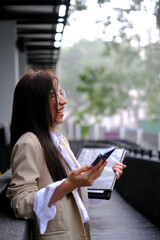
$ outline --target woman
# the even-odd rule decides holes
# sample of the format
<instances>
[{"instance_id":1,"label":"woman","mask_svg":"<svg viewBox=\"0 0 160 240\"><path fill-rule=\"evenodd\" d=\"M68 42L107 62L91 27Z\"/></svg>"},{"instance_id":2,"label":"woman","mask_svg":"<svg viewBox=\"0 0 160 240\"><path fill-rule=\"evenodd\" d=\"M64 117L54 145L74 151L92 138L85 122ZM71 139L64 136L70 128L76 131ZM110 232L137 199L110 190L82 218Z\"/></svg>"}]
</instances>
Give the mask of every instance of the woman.
<instances>
[{"instance_id":1,"label":"woman","mask_svg":"<svg viewBox=\"0 0 160 240\"><path fill-rule=\"evenodd\" d=\"M52 71L30 71L20 80L16 87L14 94L13 107L11 123L11 146L12 152L11 156L12 170L12 179L7 191L7 196L10 198L11 204L17 218L32 219L32 235L33 239L42 239L55 240L53 239L69 240L90 239L90 229L87 202L87 191L84 187L92 185L93 181L100 176L108 161L102 163L102 161L92 168L88 165L80 167L73 154L66 139L56 129L57 125L63 123L64 109L66 103L65 93L61 88L56 77ZM126 165L116 163L113 168L117 175L118 179Z\"/></svg>"}]
</instances>

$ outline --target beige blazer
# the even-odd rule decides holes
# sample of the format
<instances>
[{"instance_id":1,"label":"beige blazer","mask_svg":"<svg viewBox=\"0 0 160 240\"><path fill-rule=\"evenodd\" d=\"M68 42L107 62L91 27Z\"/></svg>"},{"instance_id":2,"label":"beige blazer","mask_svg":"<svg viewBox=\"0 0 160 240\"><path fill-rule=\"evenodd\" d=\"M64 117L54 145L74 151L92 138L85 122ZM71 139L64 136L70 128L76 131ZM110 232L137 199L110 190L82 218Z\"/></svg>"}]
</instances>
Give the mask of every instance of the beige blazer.
<instances>
[{"instance_id":1,"label":"beige blazer","mask_svg":"<svg viewBox=\"0 0 160 240\"><path fill-rule=\"evenodd\" d=\"M45 161L44 154L43 150L37 137L33 133L29 132L21 136L15 145L12 151L11 159L12 169L12 178L7 191L7 197L10 198L11 204L14 210L15 214L17 218L30 219L33 223L31 224L32 228L33 239L58 240L83 240L90 239L90 224L88 223L83 224L81 218L78 206L77 201L75 190L72 192L72 196L69 198L66 196L57 202L56 205L57 212L54 220L49 221L45 234L41 235L39 232L38 226L35 215L33 209L33 203L36 192L40 189L45 187L53 182L49 172ZM78 168L79 165L72 152L67 141L63 135L60 143L65 147L65 148ZM82 200L86 208L88 209L88 196L86 188L81 188L80 193ZM68 170L69 173L69 167Z\"/></svg>"}]
</instances>

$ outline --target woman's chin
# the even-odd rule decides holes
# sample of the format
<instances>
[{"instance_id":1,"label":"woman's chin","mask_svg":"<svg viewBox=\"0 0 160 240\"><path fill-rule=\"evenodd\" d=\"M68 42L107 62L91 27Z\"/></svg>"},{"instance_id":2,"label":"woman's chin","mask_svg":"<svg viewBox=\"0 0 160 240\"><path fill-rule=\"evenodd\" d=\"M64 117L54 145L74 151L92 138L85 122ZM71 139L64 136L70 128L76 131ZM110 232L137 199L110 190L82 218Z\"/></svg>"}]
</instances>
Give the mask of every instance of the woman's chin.
<instances>
[{"instance_id":1,"label":"woman's chin","mask_svg":"<svg viewBox=\"0 0 160 240\"><path fill-rule=\"evenodd\" d=\"M57 118L56 121L56 125L62 124L64 121L64 119L62 118Z\"/></svg>"}]
</instances>

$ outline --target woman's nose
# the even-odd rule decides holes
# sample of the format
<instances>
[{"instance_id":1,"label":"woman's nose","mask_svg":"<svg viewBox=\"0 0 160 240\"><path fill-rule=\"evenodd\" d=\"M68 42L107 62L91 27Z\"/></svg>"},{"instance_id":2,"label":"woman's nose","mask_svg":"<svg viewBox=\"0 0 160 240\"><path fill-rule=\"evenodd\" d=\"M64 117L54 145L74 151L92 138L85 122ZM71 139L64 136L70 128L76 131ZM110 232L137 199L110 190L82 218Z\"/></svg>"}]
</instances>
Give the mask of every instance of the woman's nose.
<instances>
[{"instance_id":1,"label":"woman's nose","mask_svg":"<svg viewBox=\"0 0 160 240\"><path fill-rule=\"evenodd\" d=\"M59 103L64 105L64 104L68 103L67 102L66 98L62 95L60 97Z\"/></svg>"}]
</instances>

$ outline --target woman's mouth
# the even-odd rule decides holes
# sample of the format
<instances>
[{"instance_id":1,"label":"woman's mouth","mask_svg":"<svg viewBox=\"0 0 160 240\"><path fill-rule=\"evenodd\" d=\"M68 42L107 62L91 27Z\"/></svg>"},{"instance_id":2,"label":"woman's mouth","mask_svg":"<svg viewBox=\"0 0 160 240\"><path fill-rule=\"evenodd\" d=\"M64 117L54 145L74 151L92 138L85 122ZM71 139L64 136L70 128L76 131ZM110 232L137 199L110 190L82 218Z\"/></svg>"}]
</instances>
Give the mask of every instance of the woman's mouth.
<instances>
[{"instance_id":1,"label":"woman's mouth","mask_svg":"<svg viewBox=\"0 0 160 240\"><path fill-rule=\"evenodd\" d=\"M63 115L64 117L63 108L59 109L58 108L57 115L63 117Z\"/></svg>"}]
</instances>

